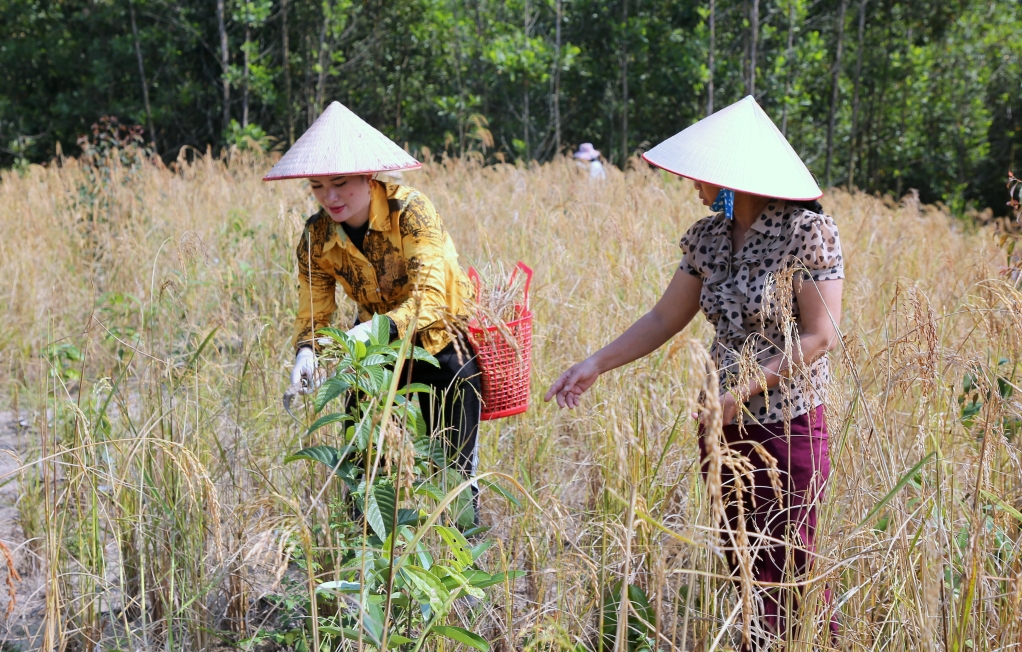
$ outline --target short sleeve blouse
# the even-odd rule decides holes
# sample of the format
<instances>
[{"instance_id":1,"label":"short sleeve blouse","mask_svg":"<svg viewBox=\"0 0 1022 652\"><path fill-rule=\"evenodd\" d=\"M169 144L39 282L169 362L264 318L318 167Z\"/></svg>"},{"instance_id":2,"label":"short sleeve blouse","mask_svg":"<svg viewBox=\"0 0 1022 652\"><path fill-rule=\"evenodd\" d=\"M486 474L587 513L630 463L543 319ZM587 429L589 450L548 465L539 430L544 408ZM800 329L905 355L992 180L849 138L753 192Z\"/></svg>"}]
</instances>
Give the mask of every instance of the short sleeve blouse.
<instances>
[{"instance_id":1,"label":"short sleeve blouse","mask_svg":"<svg viewBox=\"0 0 1022 652\"><path fill-rule=\"evenodd\" d=\"M786 333L791 333L786 315L799 327L800 317L793 284L845 278L838 229L830 216L813 212L798 205L778 200L768 205L750 228L740 252L732 253L731 222L721 213L698 220L681 239L683 253L680 269L703 279L699 306L716 330L710 353L721 372L724 387L736 387L742 351L752 355L759 364L776 355L797 348L797 341L785 342ZM806 413L823 402L829 378L829 363L826 354L804 369L798 370L771 391L749 397L745 406L756 422L763 424L782 422Z\"/></svg>"}]
</instances>

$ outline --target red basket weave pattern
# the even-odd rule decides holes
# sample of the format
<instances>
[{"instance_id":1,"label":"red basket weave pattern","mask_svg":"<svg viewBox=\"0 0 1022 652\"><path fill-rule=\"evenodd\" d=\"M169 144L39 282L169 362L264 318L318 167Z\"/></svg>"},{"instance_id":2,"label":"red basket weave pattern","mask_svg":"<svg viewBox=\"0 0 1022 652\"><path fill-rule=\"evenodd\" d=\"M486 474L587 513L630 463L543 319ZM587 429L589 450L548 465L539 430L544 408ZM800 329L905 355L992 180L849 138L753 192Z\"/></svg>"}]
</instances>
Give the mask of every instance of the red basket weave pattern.
<instances>
[{"instance_id":1,"label":"red basket weave pattern","mask_svg":"<svg viewBox=\"0 0 1022 652\"><path fill-rule=\"evenodd\" d=\"M469 324L469 336L475 349L482 376L482 420L491 420L507 417L525 412L529 408L533 313L529 310L528 295L533 272L529 267L519 261L511 278L521 270L526 276L524 303L517 308L518 319L504 324L502 328L495 326L481 326L477 320ZM475 270L470 268L469 275L476 285L478 295L480 288L480 280ZM513 339L506 337L505 333L509 333Z\"/></svg>"},{"instance_id":2,"label":"red basket weave pattern","mask_svg":"<svg viewBox=\"0 0 1022 652\"><path fill-rule=\"evenodd\" d=\"M469 326L470 336L476 349L478 363L482 373L482 420L497 419L525 412L529 407L532 334L532 312L526 312L517 320L507 323L506 327L513 337L517 348L495 327L480 328L476 326Z\"/></svg>"}]
</instances>

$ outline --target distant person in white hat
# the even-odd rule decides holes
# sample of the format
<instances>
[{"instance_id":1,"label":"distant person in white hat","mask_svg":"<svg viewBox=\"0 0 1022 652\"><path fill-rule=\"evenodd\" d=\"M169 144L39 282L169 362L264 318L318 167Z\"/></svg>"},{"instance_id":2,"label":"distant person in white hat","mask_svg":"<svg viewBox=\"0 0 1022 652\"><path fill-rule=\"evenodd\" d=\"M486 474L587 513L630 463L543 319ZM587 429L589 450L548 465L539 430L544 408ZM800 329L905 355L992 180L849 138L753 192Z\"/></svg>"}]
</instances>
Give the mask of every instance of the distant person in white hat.
<instances>
[{"instance_id":1,"label":"distant person in white hat","mask_svg":"<svg viewBox=\"0 0 1022 652\"><path fill-rule=\"evenodd\" d=\"M459 264L456 248L433 204L422 192L409 187L374 179L376 173L418 169L422 164L338 102L333 102L263 179L306 179L321 210L308 220L296 250L298 262L298 298L293 340L297 355L291 377L292 386L304 384L304 393L314 392L318 329L334 325L336 312L335 289L339 285L358 306L358 320L346 333L357 340L367 341L373 315L383 315L390 321L391 339L403 338L409 329L415 329L415 343L437 358L439 368L421 361L412 362L412 381L429 385L442 403L442 415L434 414L429 400L422 399L423 414L431 430L444 426L448 456L467 477L475 474L481 384L480 371L464 330L469 315L465 300L475 295L469 280Z\"/></svg>"},{"instance_id":2,"label":"distant person in white hat","mask_svg":"<svg viewBox=\"0 0 1022 652\"><path fill-rule=\"evenodd\" d=\"M818 507L830 472L827 422L823 404L830 373L827 352L837 345L844 271L838 228L816 201L822 194L811 173L751 95L679 133L643 155L649 163L694 181L701 201L716 213L697 221L681 239L682 262L658 304L606 347L564 372L545 395L563 407L576 408L582 395L602 374L649 354L685 328L701 309L716 331L710 353L720 372L723 437L729 447L752 461L754 489L745 481L744 510L755 580L776 586L757 589L762 599L758 642L746 641L746 649L758 649L767 640L790 637L788 607L797 606L801 592L784 590L777 585L807 580L814 551ZM732 472L724 465L721 475L731 533L737 532L739 513ZM700 426L700 442L706 474L712 435ZM781 495L775 494L771 479L771 457L780 473ZM729 555L734 573L738 574L738 557ZM703 409L699 419L707 426L710 411ZM735 551L736 542L725 535L725 546Z\"/></svg>"},{"instance_id":3,"label":"distant person in white hat","mask_svg":"<svg viewBox=\"0 0 1022 652\"><path fill-rule=\"evenodd\" d=\"M588 162L590 180L601 180L606 178L606 172L600 160L602 154L590 143L582 143L574 156L575 160Z\"/></svg>"}]
</instances>

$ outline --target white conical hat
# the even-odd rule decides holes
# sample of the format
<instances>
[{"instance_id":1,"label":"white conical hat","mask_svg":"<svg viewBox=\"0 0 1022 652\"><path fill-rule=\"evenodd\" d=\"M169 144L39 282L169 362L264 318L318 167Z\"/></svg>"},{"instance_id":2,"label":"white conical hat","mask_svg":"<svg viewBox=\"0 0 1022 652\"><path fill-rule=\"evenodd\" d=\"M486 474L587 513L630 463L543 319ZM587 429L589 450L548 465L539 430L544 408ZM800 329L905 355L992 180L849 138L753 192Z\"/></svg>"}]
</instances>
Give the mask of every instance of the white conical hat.
<instances>
[{"instance_id":1,"label":"white conical hat","mask_svg":"<svg viewBox=\"0 0 1022 652\"><path fill-rule=\"evenodd\" d=\"M388 171L417 169L422 165L396 144L340 103L335 100L295 143L265 177L263 181L321 176L360 174Z\"/></svg>"},{"instance_id":2,"label":"white conical hat","mask_svg":"<svg viewBox=\"0 0 1022 652\"><path fill-rule=\"evenodd\" d=\"M751 95L694 124L648 151L642 156L647 162L681 176L742 192L791 200L810 200L820 198L822 192L811 173L785 138Z\"/></svg>"}]
</instances>

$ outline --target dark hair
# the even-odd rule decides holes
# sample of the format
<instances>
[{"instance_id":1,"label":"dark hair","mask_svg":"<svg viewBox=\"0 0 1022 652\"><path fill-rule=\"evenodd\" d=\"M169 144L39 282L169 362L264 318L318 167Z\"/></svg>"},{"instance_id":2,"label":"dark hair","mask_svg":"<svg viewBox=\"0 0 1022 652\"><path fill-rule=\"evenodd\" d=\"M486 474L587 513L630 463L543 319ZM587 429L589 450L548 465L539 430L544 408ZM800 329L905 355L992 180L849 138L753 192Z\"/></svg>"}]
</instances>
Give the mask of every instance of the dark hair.
<instances>
[{"instance_id":1,"label":"dark hair","mask_svg":"<svg viewBox=\"0 0 1022 652\"><path fill-rule=\"evenodd\" d=\"M822 214L824 210L818 200L807 200L805 201L788 201L789 204L808 210L815 213Z\"/></svg>"}]
</instances>

